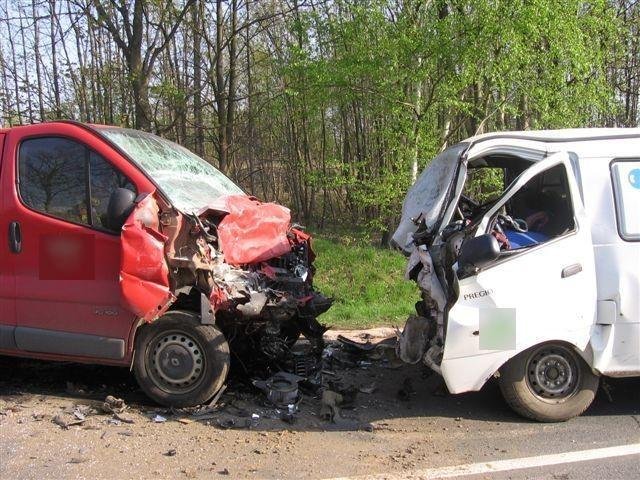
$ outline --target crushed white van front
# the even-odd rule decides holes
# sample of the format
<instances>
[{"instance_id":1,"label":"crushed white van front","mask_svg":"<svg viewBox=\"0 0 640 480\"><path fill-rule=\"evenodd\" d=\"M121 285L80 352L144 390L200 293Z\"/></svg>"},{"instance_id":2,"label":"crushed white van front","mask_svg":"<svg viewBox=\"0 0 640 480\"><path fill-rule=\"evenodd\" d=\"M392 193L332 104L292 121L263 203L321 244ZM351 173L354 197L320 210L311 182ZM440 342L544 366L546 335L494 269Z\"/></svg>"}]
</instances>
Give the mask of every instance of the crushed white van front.
<instances>
[{"instance_id":1,"label":"crushed white van front","mask_svg":"<svg viewBox=\"0 0 640 480\"><path fill-rule=\"evenodd\" d=\"M595 317L595 284L589 225L584 219L584 211L568 155L564 152L548 153L545 147L530 141L496 140L478 145L464 143L453 146L434 159L409 191L403 206L402 220L392 240L409 258L405 278L416 281L421 291L421 301L416 304L416 314L409 318L398 342L397 353L402 360L409 363L423 362L442 375L451 394L479 390L509 359L531 347L548 341L565 342L583 357L587 357L591 327ZM504 172L504 189L498 198L481 206L463 194L468 174L475 168L496 167ZM543 208L538 204L546 195L560 206L545 206L558 225L554 229L528 230L524 216L530 209ZM559 377L549 380L541 377L547 391L570 388L574 379ZM520 197L537 197L526 205ZM527 219L541 217L540 213L533 212ZM507 214L512 212L523 218L513 218Z\"/></svg>"}]
</instances>

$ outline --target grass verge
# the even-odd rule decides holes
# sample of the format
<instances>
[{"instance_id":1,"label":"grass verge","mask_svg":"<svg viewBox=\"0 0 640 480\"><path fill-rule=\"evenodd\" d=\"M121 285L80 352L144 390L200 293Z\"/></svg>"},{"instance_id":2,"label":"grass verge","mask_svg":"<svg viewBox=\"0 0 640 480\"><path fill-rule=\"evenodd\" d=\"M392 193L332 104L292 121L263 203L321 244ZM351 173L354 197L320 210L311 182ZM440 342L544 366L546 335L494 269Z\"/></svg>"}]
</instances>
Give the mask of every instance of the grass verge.
<instances>
[{"instance_id":1,"label":"grass verge","mask_svg":"<svg viewBox=\"0 0 640 480\"><path fill-rule=\"evenodd\" d=\"M313 285L324 294L335 299L332 308L319 318L320 322L337 328L348 329L358 329L379 326L403 325L408 315L414 311L414 302L419 299L418 289L414 282L406 281L403 277L406 264L406 260L400 253L352 241L348 239L315 235L314 240L314 249L318 255L315 264L317 270Z\"/></svg>"}]
</instances>

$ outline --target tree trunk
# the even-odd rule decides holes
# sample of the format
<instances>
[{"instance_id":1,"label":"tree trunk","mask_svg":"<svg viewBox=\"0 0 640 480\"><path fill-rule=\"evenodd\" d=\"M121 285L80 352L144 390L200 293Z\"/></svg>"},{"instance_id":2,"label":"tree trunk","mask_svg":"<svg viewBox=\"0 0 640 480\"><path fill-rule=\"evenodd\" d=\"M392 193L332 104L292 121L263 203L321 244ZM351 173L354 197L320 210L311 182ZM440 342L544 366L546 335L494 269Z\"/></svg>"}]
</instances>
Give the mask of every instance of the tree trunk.
<instances>
[{"instance_id":1,"label":"tree trunk","mask_svg":"<svg viewBox=\"0 0 640 480\"><path fill-rule=\"evenodd\" d=\"M200 0L195 6L192 17L193 25L194 42L193 51L193 85L194 95L193 99L194 127L195 132L194 139L194 147L195 153L202 157L205 157L204 142L203 107L202 104L202 51L201 53L202 31L203 27L202 23L204 4L204 0Z\"/></svg>"},{"instance_id":2,"label":"tree trunk","mask_svg":"<svg viewBox=\"0 0 640 480\"><path fill-rule=\"evenodd\" d=\"M251 53L250 32L249 25L245 29L245 46L246 62L247 100L247 159L250 193L255 194L255 180L254 163L256 151L256 131L254 115L254 87L252 71ZM245 7L246 16L245 20L248 25L251 20L250 7L250 2L246 2Z\"/></svg>"},{"instance_id":3,"label":"tree trunk","mask_svg":"<svg viewBox=\"0 0 640 480\"><path fill-rule=\"evenodd\" d=\"M26 85L27 111L30 124L34 122L33 108L31 96L32 92L31 84L29 78L27 55L26 47L25 32L25 28L23 24L23 18L24 12L20 7L19 11L20 21L19 20L20 28L20 32L22 43L23 64L24 80Z\"/></svg>"},{"instance_id":4,"label":"tree trunk","mask_svg":"<svg viewBox=\"0 0 640 480\"><path fill-rule=\"evenodd\" d=\"M19 92L20 88L18 74L17 70L18 66L15 48L15 43L13 37L13 33L10 27L10 23L7 21L6 23L9 43L11 52L12 60L12 67L11 74L12 72L16 108L17 122L19 125L23 122L20 101L20 96Z\"/></svg>"},{"instance_id":5,"label":"tree trunk","mask_svg":"<svg viewBox=\"0 0 640 480\"><path fill-rule=\"evenodd\" d=\"M40 121L44 123L45 117L42 78L42 73L40 53L40 29L38 25L38 13L36 10L36 1L31 1L31 14L33 17L33 47L34 61L36 64L36 83L38 90L38 109L40 112Z\"/></svg>"},{"instance_id":6,"label":"tree trunk","mask_svg":"<svg viewBox=\"0 0 640 480\"><path fill-rule=\"evenodd\" d=\"M229 40L229 62L228 83L227 104L226 113L225 136L227 151L227 156L228 170L232 172L234 168L232 155L230 155L234 140L234 129L236 106L237 84L237 58L236 54L237 38L236 32L237 24L237 0L231 0L231 6L232 10L231 15L231 24L229 29L231 37Z\"/></svg>"},{"instance_id":7,"label":"tree trunk","mask_svg":"<svg viewBox=\"0 0 640 480\"><path fill-rule=\"evenodd\" d=\"M217 119L218 123L217 128L218 143L217 144L218 162L220 170L226 173L228 170L228 149L226 123L227 116L226 111L225 87L224 82L224 63L223 52L224 30L224 14L222 8L222 0L216 0L216 32L215 55L215 95Z\"/></svg>"},{"instance_id":8,"label":"tree trunk","mask_svg":"<svg viewBox=\"0 0 640 480\"><path fill-rule=\"evenodd\" d=\"M50 20L50 31L51 53L52 76L54 99L54 110L56 118L63 118L63 113L61 107L60 84L60 79L58 70L57 55L56 23L57 14L56 11L56 0L49 0Z\"/></svg>"}]
</instances>

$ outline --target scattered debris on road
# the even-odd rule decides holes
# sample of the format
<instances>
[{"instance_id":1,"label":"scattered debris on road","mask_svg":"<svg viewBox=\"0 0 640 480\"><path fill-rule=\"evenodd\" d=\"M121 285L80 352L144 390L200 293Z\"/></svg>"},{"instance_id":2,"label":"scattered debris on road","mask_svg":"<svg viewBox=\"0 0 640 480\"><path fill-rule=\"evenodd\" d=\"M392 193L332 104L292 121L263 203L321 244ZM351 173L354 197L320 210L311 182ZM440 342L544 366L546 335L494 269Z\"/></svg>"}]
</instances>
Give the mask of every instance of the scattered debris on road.
<instances>
[{"instance_id":1,"label":"scattered debris on road","mask_svg":"<svg viewBox=\"0 0 640 480\"><path fill-rule=\"evenodd\" d=\"M124 412L127 407L123 399L116 398L110 395L108 395L105 400L102 406L102 410L106 413L118 414Z\"/></svg>"},{"instance_id":2,"label":"scattered debris on road","mask_svg":"<svg viewBox=\"0 0 640 480\"><path fill-rule=\"evenodd\" d=\"M603 394L596 405L596 415L568 424L546 425L540 428L520 420L506 409L496 416L495 403L501 400L494 381L479 393L442 398L435 390L442 380L421 364L395 369L394 358L379 346L366 352L343 345L335 336L326 342L333 354L314 367L322 373L298 382L300 402L279 409L238 368L230 375L226 390L213 405L172 409L156 405L143 395L126 370L86 365L66 365L0 357L0 431L0 458L0 477L17 478L28 468L34 478L79 476L95 478L119 478L124 474L137 478L188 478L182 469L199 478L313 478L321 452L332 452L328 461L322 461L325 476L360 475L392 470L411 469L417 465L463 463L471 458L452 458L456 453L493 452L512 455L519 447L513 445L516 439L535 437L543 446L551 433L585 444L574 429L583 422L590 429L597 425L609 425L630 438L634 430L623 427L637 424L638 379L611 380L616 394L612 405ZM335 406L339 417L325 419L321 416L323 393L327 390L343 397ZM119 415L103 411L102 405L108 395L122 400L127 409ZM83 387L84 395L69 395L64 387L67 380ZM398 389L406 390L407 378L412 389L407 401L398 401ZM351 334L356 342L378 344L380 339ZM255 372L254 379L266 380L285 367L273 372ZM373 362L366 370L356 364L362 359ZM166 418L166 423L153 423L156 414ZM83 423L68 425L79 420L75 412L85 416ZM86 460L77 465L70 462L74 458ZM65 427L52 422L57 415Z\"/></svg>"},{"instance_id":3,"label":"scattered debris on road","mask_svg":"<svg viewBox=\"0 0 640 480\"><path fill-rule=\"evenodd\" d=\"M374 393L377 389L377 383L375 382L370 382L372 383L364 384L358 387L358 391L361 393L370 394Z\"/></svg>"}]
</instances>

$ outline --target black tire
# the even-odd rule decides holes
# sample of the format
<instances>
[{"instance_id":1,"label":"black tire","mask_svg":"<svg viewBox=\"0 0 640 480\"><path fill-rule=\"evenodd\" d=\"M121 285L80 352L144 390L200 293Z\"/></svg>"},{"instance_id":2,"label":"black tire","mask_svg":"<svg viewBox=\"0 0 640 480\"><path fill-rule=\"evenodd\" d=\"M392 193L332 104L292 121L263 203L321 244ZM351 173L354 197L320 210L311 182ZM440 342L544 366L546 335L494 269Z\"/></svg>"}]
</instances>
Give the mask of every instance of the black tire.
<instances>
[{"instance_id":1,"label":"black tire","mask_svg":"<svg viewBox=\"0 0 640 480\"><path fill-rule=\"evenodd\" d=\"M136 335L133 369L138 384L151 399L164 406L177 407L185 407L199 405L210 399L222 386L226 379L230 363L229 347L223 334L214 325L201 325L199 316L191 312L181 311L170 311L152 323L141 327Z\"/></svg>"},{"instance_id":2,"label":"black tire","mask_svg":"<svg viewBox=\"0 0 640 480\"><path fill-rule=\"evenodd\" d=\"M500 369L499 383L502 394L508 405L517 413L524 417L542 422L556 422L565 421L583 413L592 402L598 389L599 377L593 373L586 363L571 347L561 343L545 343L524 351L513 358Z\"/></svg>"}]
</instances>

